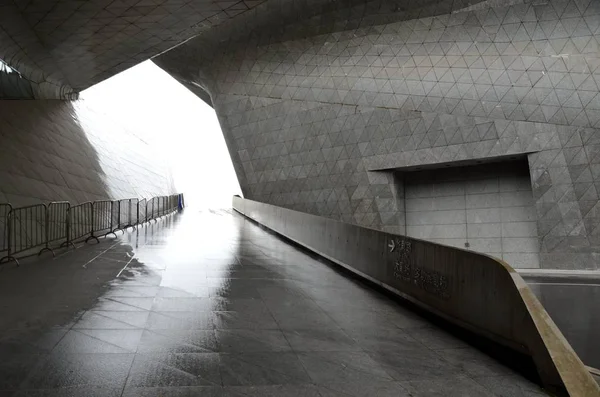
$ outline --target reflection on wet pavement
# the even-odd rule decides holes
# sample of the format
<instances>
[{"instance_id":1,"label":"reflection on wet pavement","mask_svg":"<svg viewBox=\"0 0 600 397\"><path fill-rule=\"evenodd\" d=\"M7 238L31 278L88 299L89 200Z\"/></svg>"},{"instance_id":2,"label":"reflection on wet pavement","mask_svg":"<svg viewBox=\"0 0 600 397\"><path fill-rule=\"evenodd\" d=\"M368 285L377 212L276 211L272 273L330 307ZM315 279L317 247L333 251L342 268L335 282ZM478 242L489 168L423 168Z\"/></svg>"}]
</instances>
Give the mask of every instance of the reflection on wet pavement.
<instances>
[{"instance_id":1,"label":"reflection on wet pavement","mask_svg":"<svg viewBox=\"0 0 600 397\"><path fill-rule=\"evenodd\" d=\"M30 293L38 297L19 307L22 312L46 302L46 309L39 322L23 321L13 327L4 323L1 347L0 396L307 396L525 396L544 395L543 391L517 374L377 292L307 255L239 216L226 211L195 213L189 211L164 222L126 234L116 242L108 241L67 254L54 261L2 272L2 281L8 278L41 286ZM53 303L52 296L74 292L81 296L64 307L63 302ZM109 268L108 288L102 288L87 279L101 280ZM46 284L37 280L50 274L51 268L55 283ZM97 299L86 299L92 291ZM71 321L63 321L70 310ZM13 296L24 293L15 288ZM84 284L83 292L75 286ZM3 302L11 296L2 294ZM6 303L2 310L10 312Z\"/></svg>"}]
</instances>

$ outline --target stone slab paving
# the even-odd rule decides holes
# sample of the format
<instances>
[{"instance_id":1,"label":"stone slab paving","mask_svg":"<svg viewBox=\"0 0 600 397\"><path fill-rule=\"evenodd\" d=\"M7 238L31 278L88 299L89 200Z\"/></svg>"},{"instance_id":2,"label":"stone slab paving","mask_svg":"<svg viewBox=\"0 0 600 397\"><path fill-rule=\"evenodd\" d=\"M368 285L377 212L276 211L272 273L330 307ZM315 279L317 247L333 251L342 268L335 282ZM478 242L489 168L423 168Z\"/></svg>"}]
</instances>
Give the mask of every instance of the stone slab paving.
<instances>
[{"instance_id":1,"label":"stone slab paving","mask_svg":"<svg viewBox=\"0 0 600 397\"><path fill-rule=\"evenodd\" d=\"M174 396L274 396L331 397L354 396L542 396L543 390L496 361L376 291L343 274L229 211L188 212L124 235L116 241L107 241L57 257L1 272L0 287L17 282L44 285L26 293L37 297L17 306L22 313L41 300L49 302L42 321L26 320L12 327L4 323L0 345L0 397L44 396L143 397ZM83 288L96 295L92 300L61 302L62 312L51 304L53 296L85 295L76 285L84 284L96 268L111 269L106 288ZM54 281L43 283L38 278L48 274L49 265L53 268ZM13 298L21 300L20 289L14 287ZM3 303L11 297L3 293Z\"/></svg>"}]
</instances>

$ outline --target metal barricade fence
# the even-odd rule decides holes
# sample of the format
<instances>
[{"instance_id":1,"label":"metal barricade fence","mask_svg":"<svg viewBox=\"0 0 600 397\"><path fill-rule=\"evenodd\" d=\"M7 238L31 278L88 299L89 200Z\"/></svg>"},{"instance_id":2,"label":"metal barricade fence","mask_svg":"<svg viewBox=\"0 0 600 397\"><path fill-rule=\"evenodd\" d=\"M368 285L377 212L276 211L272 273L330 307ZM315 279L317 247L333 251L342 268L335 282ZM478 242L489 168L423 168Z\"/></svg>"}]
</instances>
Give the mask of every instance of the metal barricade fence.
<instances>
[{"instance_id":1,"label":"metal barricade fence","mask_svg":"<svg viewBox=\"0 0 600 397\"><path fill-rule=\"evenodd\" d=\"M38 204L29 206L17 208L13 208L10 213L9 222L9 230L10 236L8 249L10 253L8 260L14 260L18 263L14 256L16 254L32 250L45 244L47 213L47 206L44 204Z\"/></svg>"},{"instance_id":2,"label":"metal barricade fence","mask_svg":"<svg viewBox=\"0 0 600 397\"><path fill-rule=\"evenodd\" d=\"M164 198L165 197L161 196L157 198L158 207L157 214L157 219L159 219L163 216L164 210Z\"/></svg>"},{"instance_id":3,"label":"metal barricade fence","mask_svg":"<svg viewBox=\"0 0 600 397\"><path fill-rule=\"evenodd\" d=\"M161 210L160 215L161 217L165 215L167 212L167 198L166 196L162 196L160 199L161 205Z\"/></svg>"},{"instance_id":4,"label":"metal barricade fence","mask_svg":"<svg viewBox=\"0 0 600 397\"><path fill-rule=\"evenodd\" d=\"M94 238L93 233L93 206L92 202L86 202L75 206L71 207L69 213L69 238L68 242L72 243L86 237L86 243L89 239Z\"/></svg>"},{"instance_id":5,"label":"metal barricade fence","mask_svg":"<svg viewBox=\"0 0 600 397\"><path fill-rule=\"evenodd\" d=\"M50 246L54 241L67 240L68 232L68 216L70 207L70 203L65 201L60 202L52 202L47 206L45 228L45 247L40 250L39 254L45 251L50 251L54 256L54 251Z\"/></svg>"},{"instance_id":6,"label":"metal barricade fence","mask_svg":"<svg viewBox=\"0 0 600 397\"><path fill-rule=\"evenodd\" d=\"M165 213L165 198L164 196L160 196L159 199L159 218L163 217Z\"/></svg>"},{"instance_id":7,"label":"metal barricade fence","mask_svg":"<svg viewBox=\"0 0 600 397\"><path fill-rule=\"evenodd\" d=\"M114 212L115 202L110 200L102 200L100 201L96 201L92 203L92 229L90 238L94 238L97 242L99 236L106 236L109 234L117 235L113 232L114 226L113 214Z\"/></svg>"},{"instance_id":8,"label":"metal barricade fence","mask_svg":"<svg viewBox=\"0 0 600 397\"><path fill-rule=\"evenodd\" d=\"M103 200L92 202L86 202L72 207L69 202L52 202L48 205L40 204L16 208L7 203L0 203L0 254L5 254L0 259L0 263L8 262L12 260L19 264L14 255L29 251L35 253L34 249L42 247L38 254L48 250L54 254L52 244L62 241L61 247L70 245L74 246L74 242L85 238L85 242L110 234L114 234L118 230L122 230L155 220L176 211L183 202L183 194L178 194L167 196L160 196L149 199L141 199L134 198L115 201Z\"/></svg>"},{"instance_id":9,"label":"metal barricade fence","mask_svg":"<svg viewBox=\"0 0 600 397\"><path fill-rule=\"evenodd\" d=\"M172 212L176 210L177 208L177 195L174 195L170 196L170 204L169 211Z\"/></svg>"},{"instance_id":10,"label":"metal barricade fence","mask_svg":"<svg viewBox=\"0 0 600 397\"><path fill-rule=\"evenodd\" d=\"M148 221L147 220L147 211L146 213L147 207L147 203L148 203L147 199L144 198L138 201L137 210L137 214L138 224L143 224Z\"/></svg>"},{"instance_id":11,"label":"metal barricade fence","mask_svg":"<svg viewBox=\"0 0 600 397\"><path fill-rule=\"evenodd\" d=\"M11 204L0 204L0 255L5 252L7 253L4 256L0 257L0 263L14 259L11 255L10 246L10 220L12 208Z\"/></svg>"},{"instance_id":12,"label":"metal barricade fence","mask_svg":"<svg viewBox=\"0 0 600 397\"><path fill-rule=\"evenodd\" d=\"M119 206L119 202L114 200L111 209L111 228L112 228L111 232L114 233L120 229L118 228L120 211Z\"/></svg>"},{"instance_id":13,"label":"metal barricade fence","mask_svg":"<svg viewBox=\"0 0 600 397\"><path fill-rule=\"evenodd\" d=\"M129 219L129 204L128 199L122 199L124 200L119 200L115 202L117 208L116 211L116 216L117 214L115 227L112 232L120 231L119 230L124 232L124 230L127 226Z\"/></svg>"},{"instance_id":14,"label":"metal barricade fence","mask_svg":"<svg viewBox=\"0 0 600 397\"><path fill-rule=\"evenodd\" d=\"M123 199L118 201L118 221L117 225L116 230L123 230L133 226L131 223L132 221L132 201L138 199Z\"/></svg>"},{"instance_id":15,"label":"metal barricade fence","mask_svg":"<svg viewBox=\"0 0 600 397\"><path fill-rule=\"evenodd\" d=\"M128 227L132 227L134 228L138 225L139 221L138 214L138 207L139 199L135 198L131 198L133 199L129 199L129 220Z\"/></svg>"},{"instance_id":16,"label":"metal barricade fence","mask_svg":"<svg viewBox=\"0 0 600 397\"><path fill-rule=\"evenodd\" d=\"M146 204L146 221L148 222L152 221L153 217L154 199L155 198L149 198Z\"/></svg>"},{"instance_id":17,"label":"metal barricade fence","mask_svg":"<svg viewBox=\"0 0 600 397\"><path fill-rule=\"evenodd\" d=\"M156 220L159 216L159 203L160 199L159 197L155 197L151 199L150 206L151 206L150 213L150 219L148 220Z\"/></svg>"},{"instance_id":18,"label":"metal barricade fence","mask_svg":"<svg viewBox=\"0 0 600 397\"><path fill-rule=\"evenodd\" d=\"M150 209L150 213L149 220L154 220L155 222L157 218L158 204L158 197L153 197L151 200L150 204L151 208Z\"/></svg>"}]
</instances>

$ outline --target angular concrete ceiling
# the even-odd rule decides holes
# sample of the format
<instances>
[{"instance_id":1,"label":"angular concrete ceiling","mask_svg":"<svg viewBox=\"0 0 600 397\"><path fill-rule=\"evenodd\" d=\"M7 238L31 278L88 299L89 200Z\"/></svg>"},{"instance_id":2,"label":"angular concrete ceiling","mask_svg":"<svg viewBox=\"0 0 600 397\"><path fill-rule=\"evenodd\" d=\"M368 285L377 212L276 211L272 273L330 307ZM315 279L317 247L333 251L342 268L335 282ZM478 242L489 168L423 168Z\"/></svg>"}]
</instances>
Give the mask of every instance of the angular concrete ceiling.
<instances>
[{"instance_id":1,"label":"angular concrete ceiling","mask_svg":"<svg viewBox=\"0 0 600 397\"><path fill-rule=\"evenodd\" d=\"M386 24L465 11L488 8L498 3L524 3L532 0L269 0L234 18L224 22L174 48L153 58L153 62L162 68L210 105L214 106L210 93L215 90L216 75L225 69L232 59L248 58L253 59L270 50L271 46L283 44L284 50L272 56L271 62L280 64L291 55L296 56L315 42L324 42L325 47L315 54L308 50L307 56L312 59L309 68L318 72L319 68L330 66L340 54L350 51L345 45L340 45L337 41L357 37L356 28L364 33L372 30L381 34ZM230 82L235 76L265 72L263 63L247 62L239 65L239 70L232 71L226 82ZM386 32L386 41L393 42L402 38L397 32ZM306 73L306 71L287 71L283 74L289 75ZM378 46L374 46L369 55L378 54ZM368 42L359 45L368 46Z\"/></svg>"},{"instance_id":2,"label":"angular concrete ceiling","mask_svg":"<svg viewBox=\"0 0 600 397\"><path fill-rule=\"evenodd\" d=\"M138 63L163 52L182 42L256 6L266 0L36 0L0 0L0 58L33 83L35 98L73 98L81 91Z\"/></svg>"}]
</instances>

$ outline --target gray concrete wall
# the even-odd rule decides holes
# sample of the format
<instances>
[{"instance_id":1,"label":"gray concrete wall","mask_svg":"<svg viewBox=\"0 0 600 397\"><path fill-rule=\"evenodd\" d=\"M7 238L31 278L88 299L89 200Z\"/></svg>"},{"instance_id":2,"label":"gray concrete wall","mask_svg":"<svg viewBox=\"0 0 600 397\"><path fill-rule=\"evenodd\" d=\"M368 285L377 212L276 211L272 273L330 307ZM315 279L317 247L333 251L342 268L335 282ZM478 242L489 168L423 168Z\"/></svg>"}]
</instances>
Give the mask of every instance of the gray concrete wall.
<instances>
[{"instance_id":1,"label":"gray concrete wall","mask_svg":"<svg viewBox=\"0 0 600 397\"><path fill-rule=\"evenodd\" d=\"M440 170L407 173L404 177L406 224L406 235L491 255L503 259L514 267L539 267L539 246L536 214L527 164L520 162L503 162L484 165L451 168Z\"/></svg>"},{"instance_id":2,"label":"gray concrete wall","mask_svg":"<svg viewBox=\"0 0 600 397\"><path fill-rule=\"evenodd\" d=\"M154 59L157 63L186 84L198 83L211 94L245 196L260 201L388 231L399 231L403 224L396 183L388 170L518 155L528 158L542 268L600 269L600 86L600 7L597 1L551 0L544 2L502 0L473 3L445 1L410 1L400 7L395 1L339 2L285 0L266 3Z\"/></svg>"},{"instance_id":3,"label":"gray concrete wall","mask_svg":"<svg viewBox=\"0 0 600 397\"><path fill-rule=\"evenodd\" d=\"M109 118L90 109L82 102L69 102L57 100L24 100L20 101L0 101L0 203L8 202L17 207L42 202L65 200L75 203L112 198L150 197L175 193L169 168L161 159L163 157L145 142L133 131L126 130Z\"/></svg>"}]
</instances>

